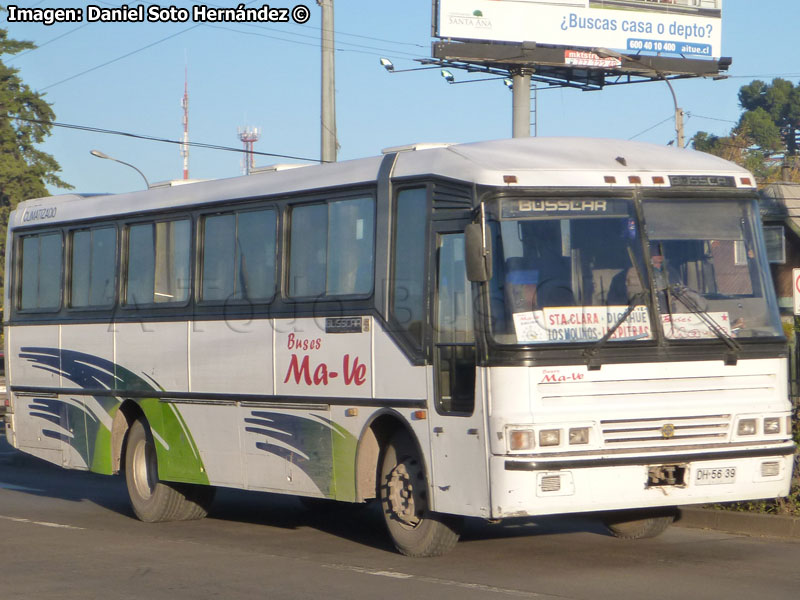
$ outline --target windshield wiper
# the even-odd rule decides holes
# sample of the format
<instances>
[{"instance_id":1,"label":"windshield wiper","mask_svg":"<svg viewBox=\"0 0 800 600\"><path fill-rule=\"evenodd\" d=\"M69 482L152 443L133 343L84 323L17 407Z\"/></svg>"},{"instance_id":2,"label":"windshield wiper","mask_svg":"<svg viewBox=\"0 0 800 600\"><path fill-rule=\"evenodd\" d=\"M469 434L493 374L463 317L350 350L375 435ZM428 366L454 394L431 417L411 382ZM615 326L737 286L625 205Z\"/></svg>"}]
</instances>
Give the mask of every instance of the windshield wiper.
<instances>
[{"instance_id":1,"label":"windshield wiper","mask_svg":"<svg viewBox=\"0 0 800 600\"><path fill-rule=\"evenodd\" d=\"M589 370L599 370L602 365L597 355L602 347L604 346L617 330L621 326L640 303L647 298L648 292L643 290L633 295L625 311L615 322L609 329L603 337L598 340L595 344L584 351L584 355L587 362L587 366ZM640 336L636 336L630 339L635 339Z\"/></svg>"},{"instance_id":2,"label":"windshield wiper","mask_svg":"<svg viewBox=\"0 0 800 600\"><path fill-rule=\"evenodd\" d=\"M639 303L643 300L646 302L649 292L646 288L644 275L638 262L636 260L632 249L629 245L627 249L629 259L639 281L641 290L632 296L626 310L609 329L604 336L593 345L583 352L587 362L587 366L589 370L599 370L602 364L597 356L600 350L608 341L616 331L627 319ZM638 336L631 339L636 339Z\"/></svg>"},{"instance_id":3,"label":"windshield wiper","mask_svg":"<svg viewBox=\"0 0 800 600\"><path fill-rule=\"evenodd\" d=\"M688 288L680 284L675 284L667 287L668 294L675 298L700 318L707 327L721 340L725 343L729 350L725 357L725 364L731 366L736 364L738 360L738 355L742 350L742 346L728 333L703 309L696 302L687 291Z\"/></svg>"}]
</instances>

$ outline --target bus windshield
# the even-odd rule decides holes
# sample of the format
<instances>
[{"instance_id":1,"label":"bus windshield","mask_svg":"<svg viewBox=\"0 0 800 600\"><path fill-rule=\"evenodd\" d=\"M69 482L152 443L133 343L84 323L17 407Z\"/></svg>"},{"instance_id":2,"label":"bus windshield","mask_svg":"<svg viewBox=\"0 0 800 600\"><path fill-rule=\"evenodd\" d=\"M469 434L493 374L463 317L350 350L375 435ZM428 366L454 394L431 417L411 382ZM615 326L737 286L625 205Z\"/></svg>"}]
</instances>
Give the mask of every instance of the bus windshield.
<instances>
[{"instance_id":1,"label":"bus windshield","mask_svg":"<svg viewBox=\"0 0 800 600\"><path fill-rule=\"evenodd\" d=\"M512 198L499 200L498 213L489 222L493 251L493 275L490 285L490 327L493 338L500 344L588 343L599 340L612 330L608 343L654 340L659 328L668 339L715 339L721 336L744 337L780 336L781 331L758 235L757 210L752 200L651 200L643 202L647 232L638 223L633 198ZM659 325L652 324L649 303L655 296Z\"/></svg>"},{"instance_id":2,"label":"bus windshield","mask_svg":"<svg viewBox=\"0 0 800 600\"><path fill-rule=\"evenodd\" d=\"M707 323L709 318L727 335L740 338L782 335L767 264L759 234L758 209L755 200L671 200L647 200L643 203L656 291L657 304L665 336L672 339L704 338L713 336Z\"/></svg>"},{"instance_id":3,"label":"bus windshield","mask_svg":"<svg viewBox=\"0 0 800 600\"><path fill-rule=\"evenodd\" d=\"M571 198L567 199L514 199L500 200L500 220L490 220L493 243L493 277L491 281L491 329L496 342L509 344L590 342L601 339L622 317L633 301L632 312L612 335L610 341L653 339L645 297L641 291L647 288L642 244L632 199Z\"/></svg>"}]
</instances>

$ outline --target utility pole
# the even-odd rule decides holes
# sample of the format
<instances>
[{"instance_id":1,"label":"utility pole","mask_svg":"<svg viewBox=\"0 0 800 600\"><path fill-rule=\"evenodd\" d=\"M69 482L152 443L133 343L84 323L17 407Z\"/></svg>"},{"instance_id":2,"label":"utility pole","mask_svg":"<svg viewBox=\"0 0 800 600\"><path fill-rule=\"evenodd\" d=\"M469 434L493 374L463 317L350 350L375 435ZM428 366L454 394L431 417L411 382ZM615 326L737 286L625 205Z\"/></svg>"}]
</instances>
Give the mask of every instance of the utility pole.
<instances>
[{"instance_id":1,"label":"utility pole","mask_svg":"<svg viewBox=\"0 0 800 600\"><path fill-rule=\"evenodd\" d=\"M321 7L322 12L321 39L322 52L321 65L321 161L326 162L335 162L337 158L337 147L335 97L335 80L334 75L335 71L334 50L334 11L333 0L317 0L317 4Z\"/></svg>"},{"instance_id":2,"label":"utility pole","mask_svg":"<svg viewBox=\"0 0 800 600\"><path fill-rule=\"evenodd\" d=\"M675 123L677 147L681 149L685 147L684 124L684 113L683 109L679 107L676 94L673 87L668 78L661 74L662 79L667 83L673 98L675 114Z\"/></svg>"}]
</instances>

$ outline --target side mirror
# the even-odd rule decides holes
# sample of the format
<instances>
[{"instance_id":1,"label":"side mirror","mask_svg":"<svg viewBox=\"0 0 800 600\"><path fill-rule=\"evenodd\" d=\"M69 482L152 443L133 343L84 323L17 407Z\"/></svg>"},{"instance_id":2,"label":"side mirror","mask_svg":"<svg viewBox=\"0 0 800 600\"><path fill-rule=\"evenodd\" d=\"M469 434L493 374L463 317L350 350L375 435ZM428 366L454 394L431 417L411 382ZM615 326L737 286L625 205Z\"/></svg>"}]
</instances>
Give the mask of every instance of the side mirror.
<instances>
[{"instance_id":1,"label":"side mirror","mask_svg":"<svg viewBox=\"0 0 800 600\"><path fill-rule=\"evenodd\" d=\"M491 240L484 240L482 226L479 224L468 224L465 229L465 245L467 277L471 282L484 282L489 280L492 275L492 261Z\"/></svg>"}]
</instances>

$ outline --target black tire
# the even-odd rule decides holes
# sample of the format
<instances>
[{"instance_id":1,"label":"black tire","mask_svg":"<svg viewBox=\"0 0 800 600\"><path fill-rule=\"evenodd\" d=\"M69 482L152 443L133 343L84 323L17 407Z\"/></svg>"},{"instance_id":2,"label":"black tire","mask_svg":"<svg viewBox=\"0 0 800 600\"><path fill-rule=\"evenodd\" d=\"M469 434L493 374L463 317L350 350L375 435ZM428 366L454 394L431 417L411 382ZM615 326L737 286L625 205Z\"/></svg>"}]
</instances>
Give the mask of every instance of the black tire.
<instances>
[{"instance_id":1,"label":"black tire","mask_svg":"<svg viewBox=\"0 0 800 600\"><path fill-rule=\"evenodd\" d=\"M652 538L662 534L672 523L676 516L676 511L671 510L657 512L627 511L605 516L603 520L612 535L621 539L626 539L630 540Z\"/></svg>"},{"instance_id":2,"label":"black tire","mask_svg":"<svg viewBox=\"0 0 800 600\"><path fill-rule=\"evenodd\" d=\"M383 516L391 539L399 552L410 557L429 557L442 555L453 549L459 538L460 518L434 513L428 509L428 485L423 462L415 445L406 433L400 432L395 435L383 453L379 491Z\"/></svg>"},{"instance_id":3,"label":"black tire","mask_svg":"<svg viewBox=\"0 0 800 600\"><path fill-rule=\"evenodd\" d=\"M215 487L167 483L159 481L156 451L152 435L146 421L139 419L133 423L128 433L125 455L125 475L128 492L132 507L138 519L145 522L157 522L181 520L192 520L205 517L215 494Z\"/></svg>"}]
</instances>

